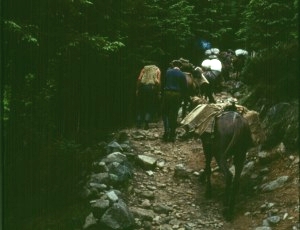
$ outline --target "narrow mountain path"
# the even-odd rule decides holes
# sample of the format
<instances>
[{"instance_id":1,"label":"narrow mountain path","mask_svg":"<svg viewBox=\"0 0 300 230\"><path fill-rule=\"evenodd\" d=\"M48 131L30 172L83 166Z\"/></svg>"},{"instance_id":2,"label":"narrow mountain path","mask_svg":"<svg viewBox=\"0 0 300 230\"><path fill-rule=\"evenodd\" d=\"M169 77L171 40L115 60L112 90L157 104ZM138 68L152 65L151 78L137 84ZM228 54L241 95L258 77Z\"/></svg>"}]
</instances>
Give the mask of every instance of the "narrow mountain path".
<instances>
[{"instance_id":1,"label":"narrow mountain path","mask_svg":"<svg viewBox=\"0 0 300 230\"><path fill-rule=\"evenodd\" d=\"M211 199L206 199L204 195L205 189L205 185L200 183L198 179L205 162L202 146L200 139L196 137L192 137L183 140L178 137L174 143L162 141L163 125L161 121L150 124L149 130L145 130L133 128L124 130L129 136L132 145L136 154L144 154L158 159L156 167L152 169L146 169L142 167L136 167L134 171L134 176L128 189L128 198L127 202L129 207L136 207L147 212L143 218L139 218L138 229L143 230L149 229L156 230L169 230L174 229L183 230L218 229L231 230L262 229L267 226L263 222L271 213L267 210L262 210L261 207L267 204L274 204L277 208L273 211L283 216L289 214L286 220L281 219L280 223L273 226L268 229L294 229L299 207L297 204L297 165L293 164L288 171L283 165L285 163L281 161L274 161L268 166L273 169L269 174L269 178L275 178L282 174L289 174L292 179L289 186L270 193L258 194L254 192L255 185L249 184L247 179L241 182L241 190L237 198L235 217L232 222L226 222L222 215L222 203L225 185L223 180L223 176L217 169L217 165L213 159L212 166L213 171L212 178L213 193ZM247 162L254 161L258 153L258 148L253 148L248 152ZM232 96L227 93L223 92L216 95L218 100L223 100ZM178 136L184 131L179 128L177 128ZM281 193L287 194L286 199L280 196ZM140 135L144 138L135 138ZM257 171L262 170L257 167ZM147 218L148 214L152 218ZM255 176L255 172L251 175Z\"/></svg>"},{"instance_id":2,"label":"narrow mountain path","mask_svg":"<svg viewBox=\"0 0 300 230\"><path fill-rule=\"evenodd\" d=\"M161 229L162 224L167 229L171 227L170 229L204 229L215 229L223 226L223 222L220 211L221 207L219 201L207 200L203 199L205 189L204 185L198 182L198 178L201 168L204 168L204 159L202 147L200 140L192 138L191 139L182 141L178 139L173 143L169 143L163 142L160 138L163 132L162 124L160 122L151 126L150 130L142 131L151 138L141 141L133 141L133 144L141 154L153 156L158 159L158 166L153 170L136 169L132 185L132 194L130 198L129 206L139 206L145 208L152 208L156 206L165 206L169 208L168 215L164 214L156 218L157 222L157 226L153 226L153 229ZM146 196L144 191L149 191L152 195Z\"/></svg>"},{"instance_id":3,"label":"narrow mountain path","mask_svg":"<svg viewBox=\"0 0 300 230\"><path fill-rule=\"evenodd\" d=\"M134 136L137 131L146 137L140 140L132 138L131 141L137 153L153 156L158 159L157 167L152 170L147 170L140 168L136 169L130 190L129 205L146 209L152 210L156 207L165 207L166 210L161 210L162 214L155 214L154 220L152 224L148 223L148 229L156 229L245 229L243 228L233 228L232 224L224 222L221 212L222 210L222 197L224 186L221 175L215 170L212 177L213 189L213 199L206 199L204 195L205 189L205 185L200 183L198 179L199 175L203 169L205 161L201 142L199 138L193 137L183 140L178 137L175 142L164 142L160 139L163 133L163 126L162 121L150 124L150 130L131 129L126 131L130 136ZM217 99L221 99L232 97L228 93L217 94ZM141 229L146 229L145 224L141 223ZM178 136L184 130L177 129ZM212 169L216 168L216 164L213 160Z\"/></svg>"}]
</instances>

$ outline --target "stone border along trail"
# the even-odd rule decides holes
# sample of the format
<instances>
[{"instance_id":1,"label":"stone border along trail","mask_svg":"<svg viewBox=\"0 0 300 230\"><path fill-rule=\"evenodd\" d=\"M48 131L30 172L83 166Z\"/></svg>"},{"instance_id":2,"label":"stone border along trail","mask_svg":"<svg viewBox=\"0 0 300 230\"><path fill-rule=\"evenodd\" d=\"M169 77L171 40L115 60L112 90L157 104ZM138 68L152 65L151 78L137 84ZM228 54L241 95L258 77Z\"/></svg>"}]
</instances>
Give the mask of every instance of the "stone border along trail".
<instances>
[{"instance_id":1,"label":"stone border along trail","mask_svg":"<svg viewBox=\"0 0 300 230\"><path fill-rule=\"evenodd\" d=\"M152 212L153 220L140 221L140 229L176 229L180 230L213 229L222 229L229 224L225 222L221 214L222 208L222 197L223 187L218 188L219 185L212 179L214 195L212 199L205 199L204 193L205 189L205 184L201 184L198 180L198 176L201 168L204 169L204 156L200 139L192 138L185 140L176 139L175 143L163 142L161 138L163 131L163 126L162 122L150 124L150 130L145 130L131 129L128 133L131 137L135 136L131 132L139 132L144 135L145 139L136 140L131 138L132 145L135 149L136 154L142 154L152 156L158 159L156 168L150 170L139 167L134 170L134 176L129 188L128 207L137 207ZM213 160L212 167L213 169L216 165Z\"/></svg>"}]
</instances>

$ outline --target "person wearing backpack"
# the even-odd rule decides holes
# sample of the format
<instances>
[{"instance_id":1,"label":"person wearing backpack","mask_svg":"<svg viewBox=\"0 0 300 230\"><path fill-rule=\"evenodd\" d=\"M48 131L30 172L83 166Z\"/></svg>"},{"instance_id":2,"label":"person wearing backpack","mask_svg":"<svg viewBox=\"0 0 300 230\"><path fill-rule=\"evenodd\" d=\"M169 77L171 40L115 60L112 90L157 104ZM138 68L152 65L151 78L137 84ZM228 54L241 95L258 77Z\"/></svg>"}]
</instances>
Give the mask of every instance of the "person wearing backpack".
<instances>
[{"instance_id":1,"label":"person wearing backpack","mask_svg":"<svg viewBox=\"0 0 300 230\"><path fill-rule=\"evenodd\" d=\"M174 142L176 138L177 119L180 106L184 96L186 94L187 88L186 76L180 69L182 65L180 61L176 60L171 63L172 67L167 70L165 78L163 82L162 91L162 116L164 128L163 141L169 141Z\"/></svg>"},{"instance_id":2,"label":"person wearing backpack","mask_svg":"<svg viewBox=\"0 0 300 230\"><path fill-rule=\"evenodd\" d=\"M136 94L137 98L137 128L141 128L144 123L144 128L145 130L149 129L149 123L153 116L158 96L160 92L160 87L161 81L160 83L161 72L159 68L155 65L145 65L141 71L137 80Z\"/></svg>"},{"instance_id":3,"label":"person wearing backpack","mask_svg":"<svg viewBox=\"0 0 300 230\"><path fill-rule=\"evenodd\" d=\"M221 88L222 77L221 74L222 68L222 64L220 60L218 59L217 55L210 55L207 57L209 58L204 60L201 64L201 66L204 72L203 73L204 77L206 78L209 83L202 86L202 91L205 92L205 97L208 97L209 101L209 103L216 103L213 94L217 92L217 90Z\"/></svg>"}]
</instances>

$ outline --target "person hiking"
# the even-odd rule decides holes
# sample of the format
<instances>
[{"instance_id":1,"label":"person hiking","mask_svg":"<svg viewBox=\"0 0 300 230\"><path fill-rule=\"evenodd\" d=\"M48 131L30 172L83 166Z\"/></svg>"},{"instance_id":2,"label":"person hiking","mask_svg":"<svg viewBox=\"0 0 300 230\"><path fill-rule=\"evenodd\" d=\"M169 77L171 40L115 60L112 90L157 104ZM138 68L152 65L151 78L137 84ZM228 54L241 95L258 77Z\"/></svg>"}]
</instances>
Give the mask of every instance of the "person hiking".
<instances>
[{"instance_id":1,"label":"person hiking","mask_svg":"<svg viewBox=\"0 0 300 230\"><path fill-rule=\"evenodd\" d=\"M205 93L206 97L208 97L209 101L209 103L216 103L213 94L216 93L217 89L220 89L222 80L221 74L222 68L222 64L219 59L218 61L217 55L210 55L207 57L209 58L204 60L201 64L201 66L204 72L203 73L204 77L208 80L209 84L205 84L205 88L203 90Z\"/></svg>"},{"instance_id":2,"label":"person hiking","mask_svg":"<svg viewBox=\"0 0 300 230\"><path fill-rule=\"evenodd\" d=\"M163 82L162 89L162 116L164 128L163 141L169 141L174 142L176 138L177 119L180 106L187 89L187 84L185 75L180 69L182 65L180 61L176 60L171 63L171 67L167 70L165 78Z\"/></svg>"},{"instance_id":3,"label":"person hiking","mask_svg":"<svg viewBox=\"0 0 300 230\"><path fill-rule=\"evenodd\" d=\"M160 78L161 76L161 72L159 68L155 65L145 65L141 71L137 80L136 94L137 98L137 128L141 128L142 124L144 124L144 128L145 130L149 129L149 123L153 116L158 98L158 95L160 91L160 86L161 82Z\"/></svg>"}]
</instances>

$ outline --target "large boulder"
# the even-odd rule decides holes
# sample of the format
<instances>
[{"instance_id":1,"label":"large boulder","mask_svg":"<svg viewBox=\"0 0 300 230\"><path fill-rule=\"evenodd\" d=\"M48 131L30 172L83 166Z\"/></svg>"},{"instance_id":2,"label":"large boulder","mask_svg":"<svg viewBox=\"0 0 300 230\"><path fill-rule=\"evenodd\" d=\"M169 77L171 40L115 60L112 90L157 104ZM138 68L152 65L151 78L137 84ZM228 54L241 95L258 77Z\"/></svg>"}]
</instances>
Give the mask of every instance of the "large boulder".
<instances>
[{"instance_id":1,"label":"large boulder","mask_svg":"<svg viewBox=\"0 0 300 230\"><path fill-rule=\"evenodd\" d=\"M298 103L280 103L271 107L268 111L263 121L263 126L265 127L266 135L266 140L264 146L266 148L271 148L277 145L281 142L283 142L285 146L289 149L294 149L298 148L299 134L298 130L299 124L298 117Z\"/></svg>"},{"instance_id":2,"label":"large boulder","mask_svg":"<svg viewBox=\"0 0 300 230\"><path fill-rule=\"evenodd\" d=\"M112 207L107 210L102 216L100 220L100 224L110 228L111 229L120 229L118 230L124 229L128 229L128 228L133 226L135 222L134 223L134 218L132 214L129 210L126 204L121 200L119 200L119 201L113 204Z\"/></svg>"}]
</instances>

